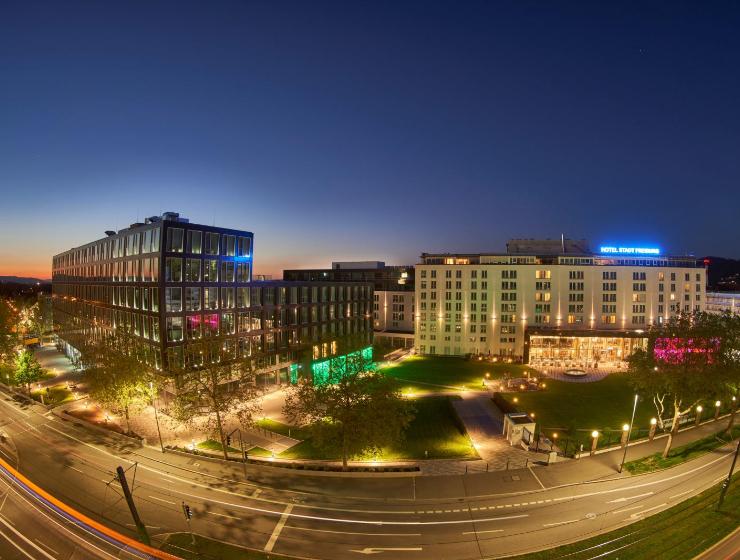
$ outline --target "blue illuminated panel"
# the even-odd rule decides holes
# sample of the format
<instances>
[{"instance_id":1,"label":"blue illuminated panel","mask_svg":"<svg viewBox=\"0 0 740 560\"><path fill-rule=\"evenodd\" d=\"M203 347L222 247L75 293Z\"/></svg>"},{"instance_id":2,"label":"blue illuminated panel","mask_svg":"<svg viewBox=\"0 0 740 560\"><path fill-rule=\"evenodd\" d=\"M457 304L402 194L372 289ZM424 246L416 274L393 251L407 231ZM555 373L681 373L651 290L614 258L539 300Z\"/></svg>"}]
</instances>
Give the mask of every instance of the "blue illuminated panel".
<instances>
[{"instance_id":1,"label":"blue illuminated panel","mask_svg":"<svg viewBox=\"0 0 740 560\"><path fill-rule=\"evenodd\" d=\"M655 247L629 247L607 246L600 246L600 253L605 254L630 255L646 255L651 256L660 255L660 249Z\"/></svg>"}]
</instances>

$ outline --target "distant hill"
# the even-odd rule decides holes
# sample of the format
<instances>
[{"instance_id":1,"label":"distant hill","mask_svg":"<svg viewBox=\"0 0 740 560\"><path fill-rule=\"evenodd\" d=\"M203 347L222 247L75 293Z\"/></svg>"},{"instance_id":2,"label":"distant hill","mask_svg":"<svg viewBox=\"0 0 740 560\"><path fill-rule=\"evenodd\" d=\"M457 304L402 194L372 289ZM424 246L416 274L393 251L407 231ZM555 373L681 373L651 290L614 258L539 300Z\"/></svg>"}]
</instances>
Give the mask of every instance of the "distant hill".
<instances>
[{"instance_id":1,"label":"distant hill","mask_svg":"<svg viewBox=\"0 0 740 560\"><path fill-rule=\"evenodd\" d=\"M705 259L709 261L708 272L708 284L711 289L725 291L735 291L740 290L740 260L730 259L719 257L710 256Z\"/></svg>"},{"instance_id":2,"label":"distant hill","mask_svg":"<svg viewBox=\"0 0 740 560\"><path fill-rule=\"evenodd\" d=\"M42 279L28 277L8 276L0 276L0 283L30 284L43 283L48 283L51 281Z\"/></svg>"}]
</instances>

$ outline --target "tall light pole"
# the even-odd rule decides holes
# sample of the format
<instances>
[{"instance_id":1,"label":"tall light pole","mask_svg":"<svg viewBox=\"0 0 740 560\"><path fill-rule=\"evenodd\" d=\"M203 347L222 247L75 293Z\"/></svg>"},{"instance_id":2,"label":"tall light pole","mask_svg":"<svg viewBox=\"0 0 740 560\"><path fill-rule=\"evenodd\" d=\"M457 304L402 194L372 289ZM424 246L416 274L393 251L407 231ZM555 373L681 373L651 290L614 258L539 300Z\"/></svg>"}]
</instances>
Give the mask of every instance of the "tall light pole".
<instances>
[{"instance_id":1,"label":"tall light pole","mask_svg":"<svg viewBox=\"0 0 740 560\"><path fill-rule=\"evenodd\" d=\"M739 439L734 455L727 478L724 481L721 488L717 510L721 508L726 494L729 487L740 450L740 441Z\"/></svg>"},{"instance_id":2,"label":"tall light pole","mask_svg":"<svg viewBox=\"0 0 740 560\"><path fill-rule=\"evenodd\" d=\"M619 474L622 472L625 461L633 424L634 424L634 420L638 398L637 393L634 397L634 401L632 415L627 435L627 440L624 449L622 460L618 469Z\"/></svg>"},{"instance_id":3,"label":"tall light pole","mask_svg":"<svg viewBox=\"0 0 740 560\"><path fill-rule=\"evenodd\" d=\"M158 433L159 440L162 454L166 452L165 451L161 434L160 426L158 420L158 414L156 406L156 398L153 387L153 382L149 382L150 388L152 392L152 404L154 411L155 421Z\"/></svg>"}]
</instances>

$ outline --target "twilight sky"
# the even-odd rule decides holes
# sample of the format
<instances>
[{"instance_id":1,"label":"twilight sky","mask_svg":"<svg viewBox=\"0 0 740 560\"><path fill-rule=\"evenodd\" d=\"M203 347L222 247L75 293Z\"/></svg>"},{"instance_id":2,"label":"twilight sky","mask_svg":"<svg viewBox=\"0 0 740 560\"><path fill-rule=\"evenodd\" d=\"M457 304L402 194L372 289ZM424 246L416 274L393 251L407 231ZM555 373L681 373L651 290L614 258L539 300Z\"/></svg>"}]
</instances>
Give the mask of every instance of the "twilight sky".
<instances>
[{"instance_id":1,"label":"twilight sky","mask_svg":"<svg viewBox=\"0 0 740 560\"><path fill-rule=\"evenodd\" d=\"M447 2L144 2L4 1L0 28L0 273L49 277L51 256L145 217L172 209L194 221L254 231L256 273L280 273L283 267L328 265L332 259L376 259L398 264L415 262L421 252L503 250L508 237L586 237L594 244L656 244L671 253L740 257L740 9L738 2Z\"/></svg>"}]
</instances>

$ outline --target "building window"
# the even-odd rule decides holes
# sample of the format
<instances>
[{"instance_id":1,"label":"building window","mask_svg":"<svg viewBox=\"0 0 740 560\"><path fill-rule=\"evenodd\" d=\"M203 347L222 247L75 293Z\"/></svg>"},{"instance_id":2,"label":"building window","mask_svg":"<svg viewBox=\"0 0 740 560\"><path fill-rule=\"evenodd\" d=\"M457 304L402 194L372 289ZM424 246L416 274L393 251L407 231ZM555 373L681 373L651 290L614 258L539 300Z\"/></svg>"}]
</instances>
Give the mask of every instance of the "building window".
<instances>
[{"instance_id":1,"label":"building window","mask_svg":"<svg viewBox=\"0 0 740 560\"><path fill-rule=\"evenodd\" d=\"M197 230L187 230L187 252L191 254L201 254L202 250L202 232Z\"/></svg>"},{"instance_id":2,"label":"building window","mask_svg":"<svg viewBox=\"0 0 740 560\"><path fill-rule=\"evenodd\" d=\"M221 282L230 282L230 283L234 282L235 277L234 274L235 270L234 267L235 263L232 261L222 261Z\"/></svg>"},{"instance_id":3,"label":"building window","mask_svg":"<svg viewBox=\"0 0 740 560\"><path fill-rule=\"evenodd\" d=\"M204 294L203 303L203 308L207 310L213 310L218 309L218 288L214 287L203 287Z\"/></svg>"},{"instance_id":4,"label":"building window","mask_svg":"<svg viewBox=\"0 0 740 560\"><path fill-rule=\"evenodd\" d=\"M235 301L234 300L234 288L221 288L221 309L227 309L234 308Z\"/></svg>"},{"instance_id":5,"label":"building window","mask_svg":"<svg viewBox=\"0 0 740 560\"><path fill-rule=\"evenodd\" d=\"M201 263L200 259L189 259L191 258L185 260L185 282L200 282L200 271Z\"/></svg>"},{"instance_id":6,"label":"building window","mask_svg":"<svg viewBox=\"0 0 740 560\"><path fill-rule=\"evenodd\" d=\"M167 342L178 342L183 340L183 317L167 317Z\"/></svg>"},{"instance_id":7,"label":"building window","mask_svg":"<svg viewBox=\"0 0 740 560\"><path fill-rule=\"evenodd\" d=\"M218 261L211 259L207 259L203 261L203 282L218 282Z\"/></svg>"},{"instance_id":8,"label":"building window","mask_svg":"<svg viewBox=\"0 0 740 560\"><path fill-rule=\"evenodd\" d=\"M242 257L246 257L250 256L251 248L251 239L247 237L239 237L237 247L237 256Z\"/></svg>"},{"instance_id":9,"label":"building window","mask_svg":"<svg viewBox=\"0 0 740 560\"><path fill-rule=\"evenodd\" d=\"M236 263L236 281L240 283L244 283L249 282L250 278L249 271L249 263L244 262Z\"/></svg>"},{"instance_id":10,"label":"building window","mask_svg":"<svg viewBox=\"0 0 740 560\"><path fill-rule=\"evenodd\" d=\"M201 308L201 303L200 299L201 293L201 288L195 287L189 287L185 289L185 311L199 311Z\"/></svg>"},{"instance_id":11,"label":"building window","mask_svg":"<svg viewBox=\"0 0 740 560\"><path fill-rule=\"evenodd\" d=\"M178 312L182 311L182 292L181 288L177 287L178 288L165 288L165 308L166 312Z\"/></svg>"},{"instance_id":12,"label":"building window","mask_svg":"<svg viewBox=\"0 0 740 560\"><path fill-rule=\"evenodd\" d=\"M167 252L182 253L183 251L183 238L184 230L180 228L168 228L167 233L167 239L166 250Z\"/></svg>"},{"instance_id":13,"label":"building window","mask_svg":"<svg viewBox=\"0 0 740 560\"><path fill-rule=\"evenodd\" d=\"M182 259L175 257L167 257L165 263L165 282L182 282Z\"/></svg>"},{"instance_id":14,"label":"building window","mask_svg":"<svg viewBox=\"0 0 740 560\"><path fill-rule=\"evenodd\" d=\"M222 254L226 256L235 256L236 248L236 240L235 236L231 235L223 235L223 245L224 245Z\"/></svg>"},{"instance_id":15,"label":"building window","mask_svg":"<svg viewBox=\"0 0 740 560\"><path fill-rule=\"evenodd\" d=\"M205 232L205 254L210 255L219 255L219 233Z\"/></svg>"},{"instance_id":16,"label":"building window","mask_svg":"<svg viewBox=\"0 0 740 560\"><path fill-rule=\"evenodd\" d=\"M202 321L200 315L186 316L186 336L188 340L193 340L200 339L202 335L201 327Z\"/></svg>"}]
</instances>

